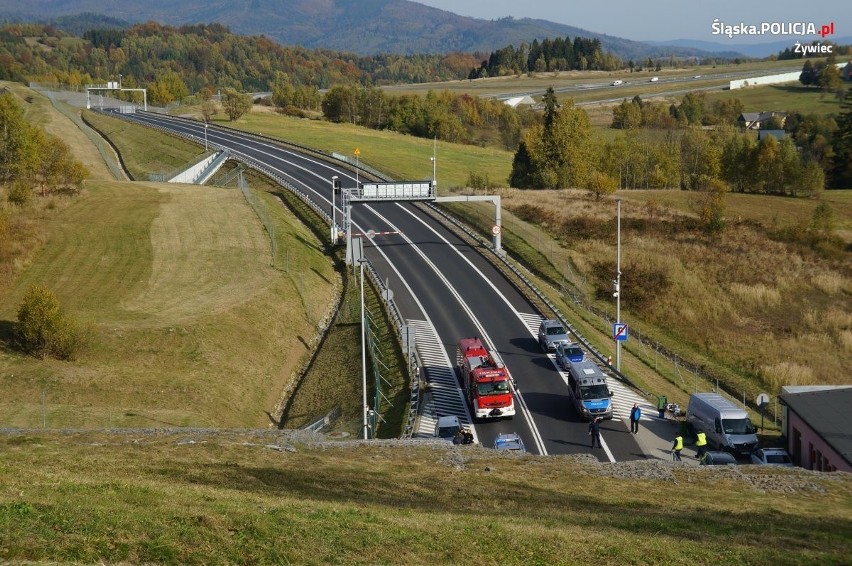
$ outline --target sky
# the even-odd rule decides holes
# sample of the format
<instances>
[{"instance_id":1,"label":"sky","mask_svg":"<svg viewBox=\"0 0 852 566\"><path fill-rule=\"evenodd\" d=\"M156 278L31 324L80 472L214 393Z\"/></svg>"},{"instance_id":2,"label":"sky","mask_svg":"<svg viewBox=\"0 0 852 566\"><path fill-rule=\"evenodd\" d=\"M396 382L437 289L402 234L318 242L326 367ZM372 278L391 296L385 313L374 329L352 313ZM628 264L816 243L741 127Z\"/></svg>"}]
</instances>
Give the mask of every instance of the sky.
<instances>
[{"instance_id":1,"label":"sky","mask_svg":"<svg viewBox=\"0 0 852 566\"><path fill-rule=\"evenodd\" d=\"M582 1L560 0L411 0L461 15L491 20L505 17L542 19L582 28L590 31L638 41L660 41L682 39L713 41L721 43L767 43L787 39L794 41L802 36L769 34L773 24L786 24L788 28L795 23L814 24L817 32L825 25L834 24L834 37L852 37L852 7L848 0L626 0ZM724 32L724 26L760 26L765 23L771 28L764 35L736 34L732 38L725 34L713 34L713 21L718 18L720 22L719 31ZM807 43L822 38L807 35ZM784 32L775 25L775 31Z\"/></svg>"}]
</instances>

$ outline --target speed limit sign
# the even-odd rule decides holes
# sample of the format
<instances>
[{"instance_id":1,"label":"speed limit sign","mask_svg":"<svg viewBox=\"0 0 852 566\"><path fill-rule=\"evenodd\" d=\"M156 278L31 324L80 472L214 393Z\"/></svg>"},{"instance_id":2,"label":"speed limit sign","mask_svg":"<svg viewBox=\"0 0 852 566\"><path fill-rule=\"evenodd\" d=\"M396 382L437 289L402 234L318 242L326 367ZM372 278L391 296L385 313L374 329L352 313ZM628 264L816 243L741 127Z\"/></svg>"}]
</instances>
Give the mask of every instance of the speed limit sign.
<instances>
[{"instance_id":1,"label":"speed limit sign","mask_svg":"<svg viewBox=\"0 0 852 566\"><path fill-rule=\"evenodd\" d=\"M491 230L493 235L495 236L499 235L501 231L501 227L498 225L494 225Z\"/></svg>"}]
</instances>

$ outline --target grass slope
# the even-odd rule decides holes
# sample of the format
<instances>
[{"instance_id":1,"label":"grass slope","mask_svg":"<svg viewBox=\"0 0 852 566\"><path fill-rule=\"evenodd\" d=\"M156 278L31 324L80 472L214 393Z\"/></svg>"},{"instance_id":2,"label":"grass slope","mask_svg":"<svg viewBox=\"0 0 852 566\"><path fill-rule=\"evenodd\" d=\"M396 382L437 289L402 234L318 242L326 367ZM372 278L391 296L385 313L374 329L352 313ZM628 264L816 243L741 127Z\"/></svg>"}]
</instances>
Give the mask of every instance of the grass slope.
<instances>
[{"instance_id":1,"label":"grass slope","mask_svg":"<svg viewBox=\"0 0 852 566\"><path fill-rule=\"evenodd\" d=\"M845 563L852 549L852 475L751 467L702 469L659 462L599 464L580 457L515 457L484 449L392 443L314 445L308 437L276 433L153 432L129 431L122 434L15 435L1 438L0 495L0 561L80 563L351 563L464 564L486 562L517 564L613 563L640 564L760 564Z\"/></svg>"},{"instance_id":2,"label":"grass slope","mask_svg":"<svg viewBox=\"0 0 852 566\"><path fill-rule=\"evenodd\" d=\"M258 205L265 208L274 227L279 257L273 259L266 229L239 191L196 186L88 180L83 196L27 212L33 250L3 292L0 311L6 341L0 345L1 426L93 427L122 426L268 426L282 394L309 351L319 321L335 301L340 281L317 238L271 195L259 194ZM31 359L16 352L9 340L18 305L27 288L37 282L52 288L66 311L89 327L91 346L73 363ZM176 140L149 130L125 136L150 149L134 167L140 176L163 163ZM167 156L168 164L181 164L181 157L192 159L199 149L187 143L181 153ZM100 126L120 130L122 122L105 120ZM42 121L49 130L63 122Z\"/></svg>"},{"instance_id":3,"label":"grass slope","mask_svg":"<svg viewBox=\"0 0 852 566\"><path fill-rule=\"evenodd\" d=\"M235 122L222 121L224 125L248 131L261 133L281 139L328 152L335 152L354 160L354 149L360 149L360 161L377 169L399 180L424 180L432 178L433 141L388 131L377 131L347 124L335 124L314 120L288 118L262 111L256 111L245 115ZM450 187L465 186L471 172L488 176L496 185L506 183L511 170L512 153L494 148L454 144L437 141L437 183L440 190Z\"/></svg>"}]
</instances>

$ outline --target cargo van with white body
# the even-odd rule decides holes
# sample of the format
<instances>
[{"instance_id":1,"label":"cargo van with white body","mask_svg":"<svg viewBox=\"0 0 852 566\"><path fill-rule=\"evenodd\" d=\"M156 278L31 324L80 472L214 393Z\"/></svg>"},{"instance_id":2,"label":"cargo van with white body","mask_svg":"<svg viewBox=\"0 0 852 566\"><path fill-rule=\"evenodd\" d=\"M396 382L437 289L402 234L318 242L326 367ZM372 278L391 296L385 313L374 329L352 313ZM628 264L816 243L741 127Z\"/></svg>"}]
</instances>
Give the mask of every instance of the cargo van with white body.
<instances>
[{"instance_id":1,"label":"cargo van with white body","mask_svg":"<svg viewBox=\"0 0 852 566\"><path fill-rule=\"evenodd\" d=\"M753 426L745 410L717 393L695 393L690 396L689 404L687 410L687 420L696 432L703 431L707 437L708 444L721 450L726 450L735 454L748 455L758 447L758 440Z\"/></svg>"}]
</instances>

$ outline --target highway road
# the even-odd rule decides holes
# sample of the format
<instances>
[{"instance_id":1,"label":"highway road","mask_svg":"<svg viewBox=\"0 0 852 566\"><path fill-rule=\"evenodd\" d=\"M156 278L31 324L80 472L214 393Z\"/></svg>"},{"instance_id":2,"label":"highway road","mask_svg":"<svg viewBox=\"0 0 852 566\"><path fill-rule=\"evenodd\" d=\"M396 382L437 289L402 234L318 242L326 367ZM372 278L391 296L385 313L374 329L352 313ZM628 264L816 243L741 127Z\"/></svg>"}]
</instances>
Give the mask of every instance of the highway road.
<instances>
[{"instance_id":1,"label":"highway road","mask_svg":"<svg viewBox=\"0 0 852 566\"><path fill-rule=\"evenodd\" d=\"M423 360L426 377L433 385L432 413L457 413L465 424L471 421L452 369L457 339L477 335L501 355L514 380L517 414L514 418L474 425L478 442L490 447L498 433L518 432L530 452L540 454L590 453L587 423L570 404L565 377L539 347L533 332L541 315L484 257L410 202L358 202L352 207L353 231L398 232L374 237L364 250L369 260L394 292L394 300L403 318L417 329L417 350ZM316 204L331 213L331 176L339 176L345 189L356 187L356 175L349 169L317 157L279 145L272 140L210 125L206 133L208 143L266 167L306 194ZM625 421L618 418L602 423L604 449L592 452L602 461L618 461L644 458ZM203 123L151 113L138 113L123 116L138 123L194 137L203 147L205 132ZM628 396L627 389L617 394Z\"/></svg>"}]
</instances>

